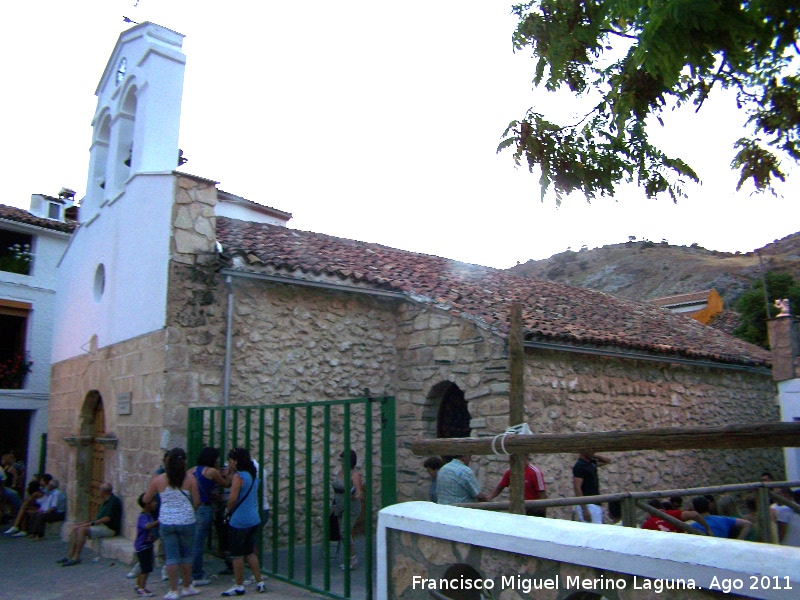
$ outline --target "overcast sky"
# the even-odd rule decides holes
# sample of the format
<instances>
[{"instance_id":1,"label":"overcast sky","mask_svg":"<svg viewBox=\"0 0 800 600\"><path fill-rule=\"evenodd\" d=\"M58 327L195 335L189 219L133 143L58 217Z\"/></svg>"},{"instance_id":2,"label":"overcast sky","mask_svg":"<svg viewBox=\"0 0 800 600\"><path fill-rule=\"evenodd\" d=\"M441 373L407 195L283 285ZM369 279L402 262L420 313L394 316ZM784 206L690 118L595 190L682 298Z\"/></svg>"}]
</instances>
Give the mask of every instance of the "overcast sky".
<instances>
[{"instance_id":1,"label":"overcast sky","mask_svg":"<svg viewBox=\"0 0 800 600\"><path fill-rule=\"evenodd\" d=\"M700 173L704 185L688 187L689 197L675 205L667 198L651 201L635 188L625 189L615 198L588 202L580 195L567 198L559 209L552 195L541 202L537 175L514 167L510 153L494 153L505 126L532 105L541 111L556 110L568 117L576 108L570 97L531 91L534 60L512 52L510 3L502 0L320 1L139 0L43 0L0 4L4 33L0 40L4 66L0 156L4 186L1 203L28 208L31 193L57 194L63 185L84 195L96 88L119 33L130 26L121 17L154 22L186 35L183 48L187 58L179 145L189 161L181 170L220 182L221 189L294 214L289 226L502 268L565 251L627 241L628 236L727 251L748 251L800 230L800 171L781 188L781 196L752 195L752 187L735 194L736 175L729 170L733 141L742 135L743 116L720 97L696 114L670 116L664 129L655 133L670 152L679 154Z\"/></svg>"}]
</instances>

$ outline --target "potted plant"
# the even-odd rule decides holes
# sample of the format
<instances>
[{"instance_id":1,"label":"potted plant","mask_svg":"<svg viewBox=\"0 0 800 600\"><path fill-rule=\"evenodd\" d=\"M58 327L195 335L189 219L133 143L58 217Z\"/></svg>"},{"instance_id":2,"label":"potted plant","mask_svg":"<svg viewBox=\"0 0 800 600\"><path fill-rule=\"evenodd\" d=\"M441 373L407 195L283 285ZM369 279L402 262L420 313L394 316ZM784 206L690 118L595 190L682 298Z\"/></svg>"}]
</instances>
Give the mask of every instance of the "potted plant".
<instances>
[{"instance_id":1,"label":"potted plant","mask_svg":"<svg viewBox=\"0 0 800 600\"><path fill-rule=\"evenodd\" d=\"M8 247L5 253L0 253L0 270L10 272L26 275L30 274L30 268L33 257L30 244L21 244L17 243Z\"/></svg>"},{"instance_id":2,"label":"potted plant","mask_svg":"<svg viewBox=\"0 0 800 600\"><path fill-rule=\"evenodd\" d=\"M0 360L0 389L22 389L26 376L30 372L33 362L28 360L23 354L19 353L4 360Z\"/></svg>"}]
</instances>

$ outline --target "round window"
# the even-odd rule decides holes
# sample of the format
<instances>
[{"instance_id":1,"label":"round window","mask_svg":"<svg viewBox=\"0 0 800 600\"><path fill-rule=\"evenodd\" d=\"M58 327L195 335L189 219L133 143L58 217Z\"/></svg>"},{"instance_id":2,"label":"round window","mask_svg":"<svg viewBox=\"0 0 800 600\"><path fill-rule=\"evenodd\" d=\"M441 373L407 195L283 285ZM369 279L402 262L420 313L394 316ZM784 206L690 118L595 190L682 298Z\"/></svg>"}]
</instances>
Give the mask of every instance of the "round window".
<instances>
[{"instance_id":1,"label":"round window","mask_svg":"<svg viewBox=\"0 0 800 600\"><path fill-rule=\"evenodd\" d=\"M104 292L105 282L105 269L102 263L98 265L95 273L94 282L94 286L93 290L94 294L94 298L96 302L100 301Z\"/></svg>"}]
</instances>

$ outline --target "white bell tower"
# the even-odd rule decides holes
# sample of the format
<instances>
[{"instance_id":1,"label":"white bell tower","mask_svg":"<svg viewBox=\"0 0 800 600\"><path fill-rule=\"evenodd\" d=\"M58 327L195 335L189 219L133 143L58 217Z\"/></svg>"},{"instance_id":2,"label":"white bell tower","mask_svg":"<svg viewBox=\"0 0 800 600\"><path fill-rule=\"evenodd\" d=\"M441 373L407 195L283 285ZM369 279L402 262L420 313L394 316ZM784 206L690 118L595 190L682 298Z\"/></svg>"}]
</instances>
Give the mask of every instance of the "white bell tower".
<instances>
[{"instance_id":1,"label":"white bell tower","mask_svg":"<svg viewBox=\"0 0 800 600\"><path fill-rule=\"evenodd\" d=\"M81 208L82 218L89 219L104 206L126 192L127 183L138 174L172 172L178 165L178 140L185 57L181 50L183 35L152 23L142 23L122 33L110 57L95 93L98 98L97 108L92 122L93 133L86 195Z\"/></svg>"},{"instance_id":2,"label":"white bell tower","mask_svg":"<svg viewBox=\"0 0 800 600\"><path fill-rule=\"evenodd\" d=\"M178 140L185 59L182 49L183 35L153 23L144 23L122 32L105 68L95 93L99 101L92 122L92 140L86 193L80 207L80 224L59 264L57 287L57 319L54 326L53 357L54 362L84 354L94 338L97 347L106 347L165 327L172 215L175 198L175 171L179 160Z\"/></svg>"}]
</instances>

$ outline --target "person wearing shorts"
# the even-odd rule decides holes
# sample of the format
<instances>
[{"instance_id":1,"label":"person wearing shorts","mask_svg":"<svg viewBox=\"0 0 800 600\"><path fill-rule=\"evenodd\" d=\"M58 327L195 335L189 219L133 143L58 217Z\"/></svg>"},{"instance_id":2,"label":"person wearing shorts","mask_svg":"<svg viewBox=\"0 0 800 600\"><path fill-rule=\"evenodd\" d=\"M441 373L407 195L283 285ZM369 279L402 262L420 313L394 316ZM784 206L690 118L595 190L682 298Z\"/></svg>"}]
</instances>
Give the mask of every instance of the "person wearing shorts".
<instances>
[{"instance_id":1,"label":"person wearing shorts","mask_svg":"<svg viewBox=\"0 0 800 600\"><path fill-rule=\"evenodd\" d=\"M82 522L75 525L70 534L68 555L56 562L65 567L73 566L80 563L80 554L87 538L97 539L117 536L121 528L122 504L119 498L113 494L113 486L109 483L102 483L99 489L104 501L99 510L94 520Z\"/></svg>"},{"instance_id":2,"label":"person wearing shorts","mask_svg":"<svg viewBox=\"0 0 800 600\"><path fill-rule=\"evenodd\" d=\"M158 502L155 498L148 503L144 503L142 494L138 499L138 503L142 510L137 522L137 535L134 546L140 568L137 577L136 594L141 597L151 597L155 595L146 588L148 576L153 570L154 560L154 549L155 535L159 523L154 514L159 509Z\"/></svg>"},{"instance_id":3,"label":"person wearing shorts","mask_svg":"<svg viewBox=\"0 0 800 600\"><path fill-rule=\"evenodd\" d=\"M182 597L192 596L201 593L192 584L191 573L195 524L195 511L201 502L195 477L189 474L186 467L187 456L183 448L175 448L169 451L166 462L166 472L153 478L143 499L146 504L160 495L159 522L160 535L166 558L166 565L170 586L170 592L164 596L165 600L178 600ZM183 584L183 588L179 593L178 588L179 570Z\"/></svg>"},{"instance_id":4,"label":"person wearing shorts","mask_svg":"<svg viewBox=\"0 0 800 600\"><path fill-rule=\"evenodd\" d=\"M229 517L229 547L233 564L235 586L220 595L225 596L239 596L245 594L244 581L244 564L246 559L255 580L257 592L262 593L266 591L262 578L255 548L256 538L261 521L260 514L260 501L258 491L259 481L257 469L246 448L235 448L229 452L228 464L231 475L231 489L227 507L227 513Z\"/></svg>"}]
</instances>

